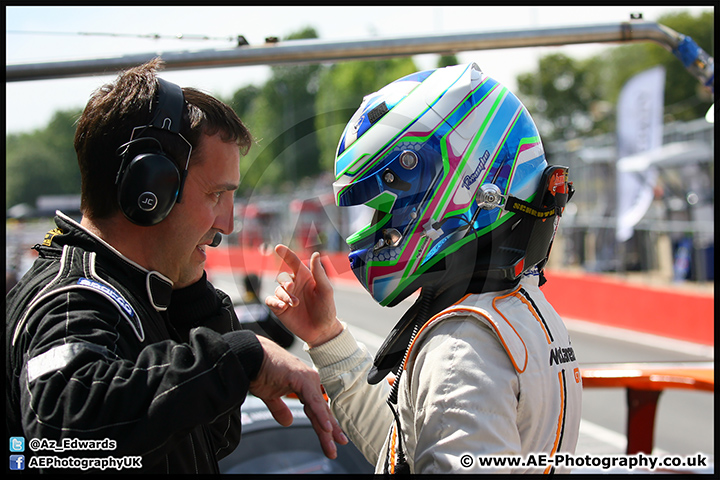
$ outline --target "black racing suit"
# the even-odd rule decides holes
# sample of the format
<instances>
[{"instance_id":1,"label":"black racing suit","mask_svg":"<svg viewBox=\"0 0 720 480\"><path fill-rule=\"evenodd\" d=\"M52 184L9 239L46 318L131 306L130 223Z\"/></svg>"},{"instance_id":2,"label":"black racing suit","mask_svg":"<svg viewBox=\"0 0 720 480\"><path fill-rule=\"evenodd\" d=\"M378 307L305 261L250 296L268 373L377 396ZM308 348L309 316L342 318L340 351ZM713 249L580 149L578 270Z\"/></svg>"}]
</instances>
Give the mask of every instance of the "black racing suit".
<instances>
[{"instance_id":1,"label":"black racing suit","mask_svg":"<svg viewBox=\"0 0 720 480\"><path fill-rule=\"evenodd\" d=\"M156 272L150 272L129 260L68 217L58 212L57 228L48 233L43 244L34 246L40 255L30 270L6 297L6 437L24 436L29 446L31 438L60 442L64 439L109 440L95 448L111 446L106 450L81 450L75 440L65 452L52 451L47 441L40 452L25 448L26 465L32 468L32 457L116 458L141 469L121 470L128 472L202 473L218 471L217 461L232 452L239 442L241 426L239 408L261 366L264 352L255 334L240 329L230 298L207 282L206 275L194 285L173 292L170 281ZM76 473L84 468L76 461L71 469L59 470Z\"/></svg>"}]
</instances>

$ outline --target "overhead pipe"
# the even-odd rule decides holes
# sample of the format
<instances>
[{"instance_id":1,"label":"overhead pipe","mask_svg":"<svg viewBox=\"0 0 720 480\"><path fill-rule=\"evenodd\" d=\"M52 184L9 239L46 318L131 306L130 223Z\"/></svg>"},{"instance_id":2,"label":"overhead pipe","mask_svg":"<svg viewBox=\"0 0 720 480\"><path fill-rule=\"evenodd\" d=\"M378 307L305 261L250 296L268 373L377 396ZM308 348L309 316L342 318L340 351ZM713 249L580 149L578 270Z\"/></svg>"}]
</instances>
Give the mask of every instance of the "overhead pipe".
<instances>
[{"instance_id":1,"label":"overhead pipe","mask_svg":"<svg viewBox=\"0 0 720 480\"><path fill-rule=\"evenodd\" d=\"M6 65L6 82L111 74L139 65L159 56L165 62L165 70L178 70L243 66L297 64L373 59L424 54L442 54L494 49L552 46L593 43L618 43L650 41L660 44L677 56L694 76L714 92L714 61L692 39L658 23L632 20L619 23L493 32L447 34L345 41L297 40L267 43L261 46L241 45L234 48L135 54L106 58L25 64Z\"/></svg>"}]
</instances>

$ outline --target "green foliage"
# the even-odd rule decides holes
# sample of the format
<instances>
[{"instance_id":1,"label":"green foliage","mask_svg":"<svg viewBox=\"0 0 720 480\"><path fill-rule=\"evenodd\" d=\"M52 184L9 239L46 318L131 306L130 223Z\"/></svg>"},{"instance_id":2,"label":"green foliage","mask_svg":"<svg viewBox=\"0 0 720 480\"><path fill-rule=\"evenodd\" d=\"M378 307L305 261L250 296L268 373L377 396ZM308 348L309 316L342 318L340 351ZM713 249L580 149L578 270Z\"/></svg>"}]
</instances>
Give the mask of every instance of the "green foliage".
<instances>
[{"instance_id":1,"label":"green foliage","mask_svg":"<svg viewBox=\"0 0 720 480\"><path fill-rule=\"evenodd\" d=\"M687 70L676 56L658 44L652 43L642 43L642 44L623 46L607 51L598 58L608 66L611 73L611 87L607 92L609 102L615 103L624 84L633 76L643 71L659 65L663 66L666 71L665 94L665 112L668 120L691 120L703 116L712 102L709 92ZM706 52L713 56L714 16L712 12L706 12L696 18L686 12L662 16L658 22L682 34L689 36Z\"/></svg>"},{"instance_id":2,"label":"green foliage","mask_svg":"<svg viewBox=\"0 0 720 480\"><path fill-rule=\"evenodd\" d=\"M615 124L614 111L620 92L627 81L636 74L659 65L666 69L665 108L666 121L678 120L687 121L704 116L712 102L711 94L683 65L672 53L656 43L644 42L607 48L599 54L585 60L576 60L561 54L553 53L540 58L538 71L518 75L518 93L537 123L542 136L547 140L614 132ZM714 12L705 12L695 17L686 11L663 16L656 22L691 38L710 55L714 56Z\"/></svg>"},{"instance_id":3,"label":"green foliage","mask_svg":"<svg viewBox=\"0 0 720 480\"><path fill-rule=\"evenodd\" d=\"M632 76L642 71L657 65L664 65L666 72L665 95L665 108L666 120L680 120L685 121L704 116L712 102L709 92L687 70L673 54L659 45L652 43L645 43L626 47L617 50L628 50L628 52L618 52L618 59L611 57L612 64L627 67L618 71L618 81L621 86ZM704 50L713 57L714 54L714 12L706 12L694 18L688 11L662 16L657 22L683 34L689 36ZM618 88L615 98L620 94Z\"/></svg>"},{"instance_id":4,"label":"green foliage","mask_svg":"<svg viewBox=\"0 0 720 480\"><path fill-rule=\"evenodd\" d=\"M253 104L260 94L261 92L259 88L253 85L249 85L238 90L234 93L231 99L226 102L235 112L241 119L245 119L251 113Z\"/></svg>"},{"instance_id":5,"label":"green foliage","mask_svg":"<svg viewBox=\"0 0 720 480\"><path fill-rule=\"evenodd\" d=\"M541 57L538 72L518 76L519 94L536 121L541 132L547 138L556 138L561 131L565 138L572 138L590 131L592 124L586 116L594 94L588 90L587 68L577 61L563 54L556 53Z\"/></svg>"},{"instance_id":6,"label":"green foliage","mask_svg":"<svg viewBox=\"0 0 720 480\"><path fill-rule=\"evenodd\" d=\"M448 54L444 55L441 55L438 60L437 64L437 68L443 68L448 66L452 66L456 65L460 63L456 55L454 54Z\"/></svg>"},{"instance_id":7,"label":"green foliage","mask_svg":"<svg viewBox=\"0 0 720 480\"><path fill-rule=\"evenodd\" d=\"M296 189L302 179L332 172L336 148L344 127L365 96L393 81L418 70L411 56L382 60L337 62L331 65L293 65L272 67L270 79L262 86L248 86L238 89L227 102L237 113L253 134L255 142L248 155L240 159L242 180L239 195ZM517 94L529 109L546 141L558 138L570 138L615 131L614 109L621 88L630 77L653 66L662 65L666 68L665 110L667 119L688 120L704 116L712 101L709 94L672 53L651 42L609 47L591 58L578 60L557 52L541 57L537 71L519 75ZM6 201L8 207L23 202L33 205L37 196L52 194L78 194L80 190L79 173L72 141L79 112L58 112L46 128L34 132L6 136ZM714 54L714 13L708 11L696 17L684 12L663 16L658 22L680 33L691 36L710 56ZM317 38L317 32L309 27L288 36L286 40ZM438 57L437 67L458 64L457 56L451 54Z\"/></svg>"},{"instance_id":8,"label":"green foliage","mask_svg":"<svg viewBox=\"0 0 720 480\"><path fill-rule=\"evenodd\" d=\"M26 203L34 207L37 196L43 195L66 194L80 194L80 176L73 144L75 122L81 112L69 111L60 111L54 115L47 127L30 133L11 134L6 137L6 206L10 207L20 203Z\"/></svg>"},{"instance_id":9,"label":"green foliage","mask_svg":"<svg viewBox=\"0 0 720 480\"><path fill-rule=\"evenodd\" d=\"M315 105L318 78L322 69L319 64L294 66L275 66L271 68L273 76L261 87L244 88L234 95L231 105L251 131L256 141L249 154L241 160L241 193L247 194L266 185L278 185L286 181L291 185L300 178L315 175L318 171L318 148L314 125ZM287 36L287 40L317 38L317 33L312 27Z\"/></svg>"},{"instance_id":10,"label":"green foliage","mask_svg":"<svg viewBox=\"0 0 720 480\"><path fill-rule=\"evenodd\" d=\"M316 105L317 110L316 125L318 133L320 156L320 167L323 172L332 172L336 150L342 131L354 112L361 104L363 97L376 91L391 82L416 71L417 67L409 56L395 59L368 61L344 62L335 64L324 71L319 83L319 90Z\"/></svg>"}]
</instances>

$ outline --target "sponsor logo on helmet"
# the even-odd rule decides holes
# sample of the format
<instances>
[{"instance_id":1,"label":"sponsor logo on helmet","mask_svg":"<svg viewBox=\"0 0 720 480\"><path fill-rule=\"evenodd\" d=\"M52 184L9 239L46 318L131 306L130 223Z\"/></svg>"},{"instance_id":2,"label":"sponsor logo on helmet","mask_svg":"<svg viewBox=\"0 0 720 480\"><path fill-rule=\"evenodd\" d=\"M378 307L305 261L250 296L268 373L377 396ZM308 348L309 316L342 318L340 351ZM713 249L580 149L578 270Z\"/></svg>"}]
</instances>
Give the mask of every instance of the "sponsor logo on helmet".
<instances>
[{"instance_id":1,"label":"sponsor logo on helmet","mask_svg":"<svg viewBox=\"0 0 720 480\"><path fill-rule=\"evenodd\" d=\"M527 205L519 203L513 206L513 211L524 213L535 217L544 219L552 216L556 214L556 210L554 207L548 210L542 211L537 210Z\"/></svg>"},{"instance_id":2,"label":"sponsor logo on helmet","mask_svg":"<svg viewBox=\"0 0 720 480\"><path fill-rule=\"evenodd\" d=\"M482 156L480 157L478 165L473 173L464 177L462 182L462 186L470 191L470 188L477 180L485 169L488 160L490 156L489 150L488 152L486 149Z\"/></svg>"}]
</instances>

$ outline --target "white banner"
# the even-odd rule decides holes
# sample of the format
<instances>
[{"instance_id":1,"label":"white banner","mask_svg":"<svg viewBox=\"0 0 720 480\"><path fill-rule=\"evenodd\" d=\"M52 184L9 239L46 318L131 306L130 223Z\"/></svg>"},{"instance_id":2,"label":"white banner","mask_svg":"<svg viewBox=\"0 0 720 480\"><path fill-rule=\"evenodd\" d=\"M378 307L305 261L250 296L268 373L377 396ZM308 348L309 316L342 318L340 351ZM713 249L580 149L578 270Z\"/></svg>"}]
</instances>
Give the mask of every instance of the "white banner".
<instances>
[{"instance_id":1,"label":"white banner","mask_svg":"<svg viewBox=\"0 0 720 480\"><path fill-rule=\"evenodd\" d=\"M652 164L652 158L655 153L659 153L662 143L665 72L664 67L659 66L643 72L631 78L623 88L620 94L617 107L617 132L618 166L620 167L624 158L631 157L644 153L648 156L648 167L641 171L628 171L622 168L617 168L617 221L616 238L618 242L624 242L632 237L634 226L642 219L653 200L655 183L657 179L657 170Z\"/></svg>"}]
</instances>

